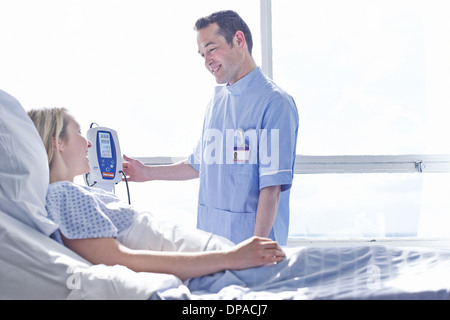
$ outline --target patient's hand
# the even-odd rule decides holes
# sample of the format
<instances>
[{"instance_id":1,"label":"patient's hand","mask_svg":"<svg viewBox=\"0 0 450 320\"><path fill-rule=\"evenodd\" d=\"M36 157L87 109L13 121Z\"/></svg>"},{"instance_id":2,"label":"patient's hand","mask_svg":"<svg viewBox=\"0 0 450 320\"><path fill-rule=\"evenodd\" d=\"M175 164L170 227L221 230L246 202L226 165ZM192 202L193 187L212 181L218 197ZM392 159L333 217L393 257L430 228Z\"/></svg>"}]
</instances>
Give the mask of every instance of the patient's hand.
<instances>
[{"instance_id":1,"label":"patient's hand","mask_svg":"<svg viewBox=\"0 0 450 320\"><path fill-rule=\"evenodd\" d=\"M258 237L253 237L237 245L230 250L227 255L229 265L229 269L242 269L266 265L280 262L285 258L285 254L277 242L270 239Z\"/></svg>"}]
</instances>

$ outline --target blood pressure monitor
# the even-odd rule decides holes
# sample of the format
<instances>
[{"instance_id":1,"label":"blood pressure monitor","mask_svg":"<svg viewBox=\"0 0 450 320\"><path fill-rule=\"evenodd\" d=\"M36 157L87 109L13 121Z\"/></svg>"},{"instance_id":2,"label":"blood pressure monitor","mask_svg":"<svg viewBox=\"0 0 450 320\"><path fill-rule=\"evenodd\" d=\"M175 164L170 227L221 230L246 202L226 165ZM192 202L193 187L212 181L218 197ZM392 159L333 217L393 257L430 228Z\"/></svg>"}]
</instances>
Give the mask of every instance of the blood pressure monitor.
<instances>
[{"instance_id":1,"label":"blood pressure monitor","mask_svg":"<svg viewBox=\"0 0 450 320\"><path fill-rule=\"evenodd\" d=\"M85 181L88 186L94 186L102 188L108 191L113 191L114 185L122 181L122 161L120 147L117 132L109 128L103 127L93 127L91 126L87 133L87 137L92 144L88 151L89 163L91 168L89 173L85 175Z\"/></svg>"}]
</instances>

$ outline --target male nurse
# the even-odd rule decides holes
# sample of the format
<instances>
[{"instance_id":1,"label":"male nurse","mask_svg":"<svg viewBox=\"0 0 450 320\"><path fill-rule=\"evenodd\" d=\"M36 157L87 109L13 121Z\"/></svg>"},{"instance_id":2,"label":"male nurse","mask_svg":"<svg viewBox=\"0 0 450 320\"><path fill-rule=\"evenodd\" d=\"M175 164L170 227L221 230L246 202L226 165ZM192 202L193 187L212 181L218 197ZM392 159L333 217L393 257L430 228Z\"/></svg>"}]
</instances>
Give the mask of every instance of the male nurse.
<instances>
[{"instance_id":1,"label":"male nurse","mask_svg":"<svg viewBox=\"0 0 450 320\"><path fill-rule=\"evenodd\" d=\"M198 20L194 26L197 33L198 52L204 60L206 69L215 77L218 86L206 110L203 126L202 136L192 154L185 162L167 166L147 166L136 160L125 156L124 171L131 181L200 179L197 228L228 238L236 244L253 236L267 237L276 241L281 245L286 245L289 227L289 198L293 177L298 129L298 113L294 100L271 80L265 76L252 57L252 35L247 25L235 11L220 11Z\"/></svg>"}]
</instances>

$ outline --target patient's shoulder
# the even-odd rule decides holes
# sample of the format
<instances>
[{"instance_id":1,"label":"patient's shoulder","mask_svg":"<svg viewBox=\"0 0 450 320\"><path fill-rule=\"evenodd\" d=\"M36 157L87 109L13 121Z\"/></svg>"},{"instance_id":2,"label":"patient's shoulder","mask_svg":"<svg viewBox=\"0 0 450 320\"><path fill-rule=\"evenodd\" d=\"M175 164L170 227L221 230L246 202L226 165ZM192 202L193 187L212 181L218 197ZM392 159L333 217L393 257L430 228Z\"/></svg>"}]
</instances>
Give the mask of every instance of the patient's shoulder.
<instances>
[{"instance_id":1,"label":"patient's shoulder","mask_svg":"<svg viewBox=\"0 0 450 320\"><path fill-rule=\"evenodd\" d=\"M54 216L64 214L64 215L71 214L72 215L84 210L95 210L97 201L97 199L95 195L88 190L90 189L69 181L58 181L50 184L48 190L46 198L46 208L50 215Z\"/></svg>"},{"instance_id":2,"label":"patient's shoulder","mask_svg":"<svg viewBox=\"0 0 450 320\"><path fill-rule=\"evenodd\" d=\"M85 186L68 181L59 181L50 184L48 189L47 196L47 206L49 202L64 203L68 201L83 201L96 202L100 201L106 203L121 201L117 196L110 192L97 188Z\"/></svg>"},{"instance_id":3,"label":"patient's shoulder","mask_svg":"<svg viewBox=\"0 0 450 320\"><path fill-rule=\"evenodd\" d=\"M47 203L51 199L64 197L62 198L85 197L92 197L93 195L91 191L89 190L90 188L82 186L78 184L68 181L59 181L50 184L48 188L47 197Z\"/></svg>"},{"instance_id":4,"label":"patient's shoulder","mask_svg":"<svg viewBox=\"0 0 450 320\"><path fill-rule=\"evenodd\" d=\"M81 190L80 186L72 182L68 181L59 181L49 184L48 193L52 193L65 192L72 190Z\"/></svg>"}]
</instances>

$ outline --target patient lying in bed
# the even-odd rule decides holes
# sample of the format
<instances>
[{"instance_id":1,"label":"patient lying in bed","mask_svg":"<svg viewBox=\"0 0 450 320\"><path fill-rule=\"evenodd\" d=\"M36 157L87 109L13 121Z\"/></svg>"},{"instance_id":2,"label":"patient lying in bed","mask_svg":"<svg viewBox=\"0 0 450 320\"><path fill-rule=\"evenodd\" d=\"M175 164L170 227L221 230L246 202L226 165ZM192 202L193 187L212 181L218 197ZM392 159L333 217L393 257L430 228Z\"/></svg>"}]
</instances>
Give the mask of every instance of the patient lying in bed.
<instances>
[{"instance_id":1,"label":"patient lying in bed","mask_svg":"<svg viewBox=\"0 0 450 320\"><path fill-rule=\"evenodd\" d=\"M18 102L0 90L0 218L0 299L36 298L41 299L244 299L450 299L450 250L431 248L402 248L374 243L340 246L311 246L285 249L286 257L277 263L283 256L278 246L263 239L251 239L246 243L234 246L222 238L195 230L186 230L156 221L149 213L139 214L110 194L76 185L64 176L86 171L86 149L89 143L75 130L74 134L67 132L65 145L57 145L50 134L50 145L60 148L56 155L47 156L34 126ZM62 206L61 212L73 210L82 204L66 199L54 199L46 203L53 220L48 219L45 201L48 187L49 161L53 156L63 158L63 162L50 162L53 171L51 188L59 186L66 191L54 190L54 194L83 194L85 204L94 205L104 215L96 233L106 238L72 239L63 226L53 222L67 219L70 215L57 213L55 208ZM178 274L184 279L197 274L208 274L183 282L174 276L159 273L135 272L119 264L136 266L140 261L143 268ZM195 269L197 262L208 266L190 274L181 272L180 268ZM87 235L93 230L71 229L74 234ZM101 234L105 221L112 222L108 226L109 234ZM124 215L124 219L116 217L110 210L120 210ZM73 251L79 252L93 261L94 266ZM51 236L74 250L70 250L49 238ZM98 265L103 261L115 266ZM233 260L242 258L242 265ZM262 266L236 270L253 265ZM225 270L210 274L214 270Z\"/></svg>"},{"instance_id":2,"label":"patient lying in bed","mask_svg":"<svg viewBox=\"0 0 450 320\"><path fill-rule=\"evenodd\" d=\"M173 274L183 280L209 274L228 269L242 269L277 263L284 259L285 254L278 244L270 239L255 237L235 246L221 250L197 252L154 251L157 247L151 242L152 234L149 227L149 240L135 241L137 237L129 236L136 224L141 224L144 219L129 206L123 203L115 196L94 188L82 187L73 183L75 176L84 174L90 171L87 153L92 144L81 135L80 126L64 108L55 108L51 109L32 110L28 113L41 137L47 152L50 175L50 184L47 196L47 209L49 216L60 228L51 236L94 264L123 265L135 271L165 273ZM152 223L151 217L147 217L147 223Z\"/></svg>"}]
</instances>

